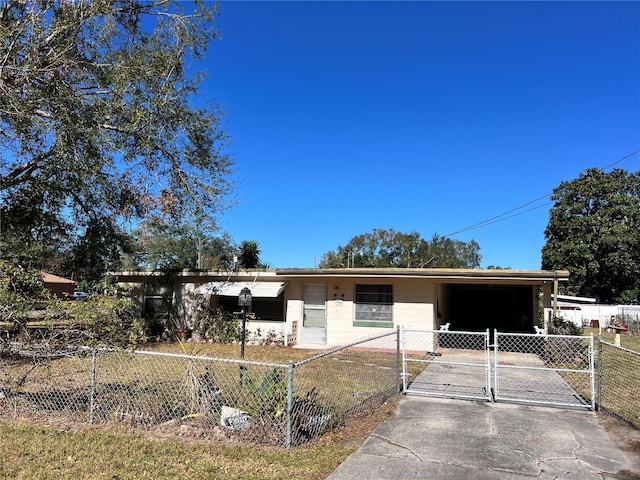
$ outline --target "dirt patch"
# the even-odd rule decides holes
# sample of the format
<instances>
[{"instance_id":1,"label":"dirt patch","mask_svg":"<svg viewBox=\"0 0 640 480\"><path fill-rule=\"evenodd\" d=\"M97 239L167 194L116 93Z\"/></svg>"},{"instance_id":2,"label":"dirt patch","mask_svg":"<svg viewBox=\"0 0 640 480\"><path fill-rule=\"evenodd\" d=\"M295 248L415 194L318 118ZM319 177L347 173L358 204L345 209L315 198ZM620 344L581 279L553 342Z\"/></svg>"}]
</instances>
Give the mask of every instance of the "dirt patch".
<instances>
[{"instance_id":1,"label":"dirt patch","mask_svg":"<svg viewBox=\"0 0 640 480\"><path fill-rule=\"evenodd\" d=\"M351 417L346 425L340 427L302 446L302 447L326 444L336 444L346 446L360 446L374 430L383 422L397 413L399 403L401 396L400 394L390 398L386 401L377 409L369 414L358 417Z\"/></svg>"},{"instance_id":2,"label":"dirt patch","mask_svg":"<svg viewBox=\"0 0 640 480\"><path fill-rule=\"evenodd\" d=\"M598 422L608 433L611 438L622 451L628 454L631 459L636 459L637 467L640 468L640 430L635 429L625 422L613 416L600 412L596 417ZM639 479L640 477L636 476L632 477L624 477L619 477L625 480L633 478L635 480Z\"/></svg>"}]
</instances>

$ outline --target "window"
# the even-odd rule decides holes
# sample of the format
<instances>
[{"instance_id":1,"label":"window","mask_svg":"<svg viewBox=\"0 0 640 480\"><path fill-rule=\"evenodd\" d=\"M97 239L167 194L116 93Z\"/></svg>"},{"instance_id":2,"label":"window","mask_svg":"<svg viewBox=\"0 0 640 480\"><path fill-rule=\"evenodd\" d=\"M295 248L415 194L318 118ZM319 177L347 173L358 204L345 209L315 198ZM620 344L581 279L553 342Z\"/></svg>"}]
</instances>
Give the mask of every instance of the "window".
<instances>
[{"instance_id":1,"label":"window","mask_svg":"<svg viewBox=\"0 0 640 480\"><path fill-rule=\"evenodd\" d=\"M355 293L355 317L354 326L393 327L393 290L392 285L384 284L375 284L371 285L361 284L356 284Z\"/></svg>"},{"instance_id":2,"label":"window","mask_svg":"<svg viewBox=\"0 0 640 480\"><path fill-rule=\"evenodd\" d=\"M253 297L251 306L247 308L246 312L255 314L255 319L263 321L284 321L284 301L282 296L275 298L271 298ZM221 297L218 298L218 305L225 310L229 312L239 312L242 307L238 306L238 297Z\"/></svg>"}]
</instances>

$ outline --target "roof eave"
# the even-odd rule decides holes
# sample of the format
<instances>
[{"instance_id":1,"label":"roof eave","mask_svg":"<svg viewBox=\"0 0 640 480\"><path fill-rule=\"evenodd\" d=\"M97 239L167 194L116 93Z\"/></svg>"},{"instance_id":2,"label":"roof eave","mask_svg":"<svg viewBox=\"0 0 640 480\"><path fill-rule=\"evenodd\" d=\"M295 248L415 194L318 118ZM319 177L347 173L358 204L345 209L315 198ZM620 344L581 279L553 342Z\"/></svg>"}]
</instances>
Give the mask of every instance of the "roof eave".
<instances>
[{"instance_id":1,"label":"roof eave","mask_svg":"<svg viewBox=\"0 0 640 480\"><path fill-rule=\"evenodd\" d=\"M445 269L431 268L427 269L413 268L348 268L332 269L303 269L292 268L288 269L276 269L276 275L280 276L295 277L380 277L384 278L403 277L444 279L469 279L508 280L567 281L569 277L569 272L565 270L515 270L481 269Z\"/></svg>"}]
</instances>

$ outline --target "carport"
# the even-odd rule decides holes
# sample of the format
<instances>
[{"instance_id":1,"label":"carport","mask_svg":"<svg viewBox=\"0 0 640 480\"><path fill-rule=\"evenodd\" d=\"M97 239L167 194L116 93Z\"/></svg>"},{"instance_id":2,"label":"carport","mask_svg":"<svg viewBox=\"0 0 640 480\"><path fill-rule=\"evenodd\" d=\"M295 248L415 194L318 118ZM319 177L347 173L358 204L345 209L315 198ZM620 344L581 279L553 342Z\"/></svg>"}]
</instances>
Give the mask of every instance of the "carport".
<instances>
[{"instance_id":1,"label":"carport","mask_svg":"<svg viewBox=\"0 0 640 480\"><path fill-rule=\"evenodd\" d=\"M439 284L438 291L437 316L440 324L450 323L449 330L480 332L485 330L515 333L534 333L534 325L539 325L539 316L542 311L541 303L548 308L553 308L551 292L557 292L558 280L566 280L565 272L521 271L500 270L494 273L490 270L474 271L468 278L455 278Z\"/></svg>"}]
</instances>

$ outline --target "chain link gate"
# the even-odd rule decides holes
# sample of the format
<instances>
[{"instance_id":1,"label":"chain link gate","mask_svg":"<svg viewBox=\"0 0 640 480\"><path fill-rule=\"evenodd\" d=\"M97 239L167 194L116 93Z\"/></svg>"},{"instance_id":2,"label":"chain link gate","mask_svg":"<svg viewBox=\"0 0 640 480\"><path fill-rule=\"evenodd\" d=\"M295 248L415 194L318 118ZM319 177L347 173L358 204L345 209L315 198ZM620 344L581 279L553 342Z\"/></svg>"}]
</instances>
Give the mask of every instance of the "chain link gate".
<instances>
[{"instance_id":1,"label":"chain link gate","mask_svg":"<svg viewBox=\"0 0 640 480\"><path fill-rule=\"evenodd\" d=\"M485 332L470 332L439 330L422 330L401 328L401 339L403 374L403 390L408 394L490 401L491 361L489 343L489 329Z\"/></svg>"},{"instance_id":2,"label":"chain link gate","mask_svg":"<svg viewBox=\"0 0 640 480\"><path fill-rule=\"evenodd\" d=\"M500 401L564 407L595 408L595 384L593 336L568 336L494 332L494 344L490 343L489 329L484 332L408 329L401 328L402 372L404 393L417 395L490 401Z\"/></svg>"},{"instance_id":3,"label":"chain link gate","mask_svg":"<svg viewBox=\"0 0 640 480\"><path fill-rule=\"evenodd\" d=\"M593 336L547 335L534 334L502 333L495 331L494 342L494 397L496 401L508 401L551 406L587 408L593 410L595 406L594 345Z\"/></svg>"}]
</instances>

